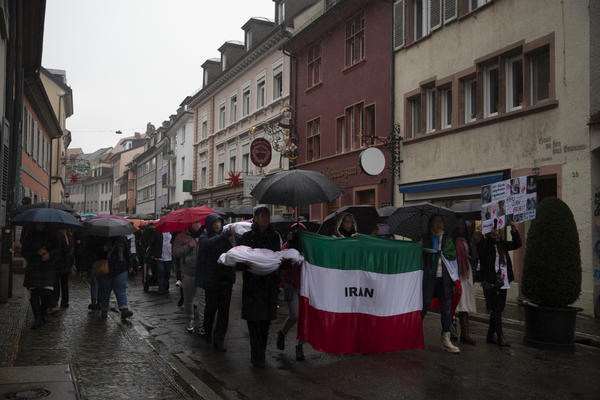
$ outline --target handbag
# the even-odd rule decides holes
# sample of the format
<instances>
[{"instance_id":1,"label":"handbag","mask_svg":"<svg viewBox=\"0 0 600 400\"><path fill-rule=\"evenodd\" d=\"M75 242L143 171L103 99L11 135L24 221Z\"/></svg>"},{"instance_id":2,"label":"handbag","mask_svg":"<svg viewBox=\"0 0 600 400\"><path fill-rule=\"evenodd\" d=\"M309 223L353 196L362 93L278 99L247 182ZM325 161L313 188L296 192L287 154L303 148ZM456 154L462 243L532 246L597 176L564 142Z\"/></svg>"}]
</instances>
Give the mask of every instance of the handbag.
<instances>
[{"instance_id":1,"label":"handbag","mask_svg":"<svg viewBox=\"0 0 600 400\"><path fill-rule=\"evenodd\" d=\"M94 276L103 276L108 274L109 272L109 264L107 259L99 259L94 262L92 266L92 271Z\"/></svg>"},{"instance_id":2,"label":"handbag","mask_svg":"<svg viewBox=\"0 0 600 400\"><path fill-rule=\"evenodd\" d=\"M484 291L491 290L497 290L501 289L504 285L504 280L502 276L502 270L500 269L496 272L495 281L496 282L492 283L485 281L481 281L481 285Z\"/></svg>"}]
</instances>

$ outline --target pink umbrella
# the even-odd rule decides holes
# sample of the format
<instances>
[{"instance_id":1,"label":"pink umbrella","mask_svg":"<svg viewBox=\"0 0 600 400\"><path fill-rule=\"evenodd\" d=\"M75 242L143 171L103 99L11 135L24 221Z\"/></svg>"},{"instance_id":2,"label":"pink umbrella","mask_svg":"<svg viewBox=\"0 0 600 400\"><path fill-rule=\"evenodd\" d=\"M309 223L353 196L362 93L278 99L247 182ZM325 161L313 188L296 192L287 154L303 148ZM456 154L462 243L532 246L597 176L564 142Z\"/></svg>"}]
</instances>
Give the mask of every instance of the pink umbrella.
<instances>
[{"instance_id":1,"label":"pink umbrella","mask_svg":"<svg viewBox=\"0 0 600 400\"><path fill-rule=\"evenodd\" d=\"M202 206L200 207L193 207L176 210L161 218L159 222L156 224L155 229L160 232L171 232L182 231L188 228L190 224L200 221L203 225L207 216L217 212L206 206Z\"/></svg>"}]
</instances>

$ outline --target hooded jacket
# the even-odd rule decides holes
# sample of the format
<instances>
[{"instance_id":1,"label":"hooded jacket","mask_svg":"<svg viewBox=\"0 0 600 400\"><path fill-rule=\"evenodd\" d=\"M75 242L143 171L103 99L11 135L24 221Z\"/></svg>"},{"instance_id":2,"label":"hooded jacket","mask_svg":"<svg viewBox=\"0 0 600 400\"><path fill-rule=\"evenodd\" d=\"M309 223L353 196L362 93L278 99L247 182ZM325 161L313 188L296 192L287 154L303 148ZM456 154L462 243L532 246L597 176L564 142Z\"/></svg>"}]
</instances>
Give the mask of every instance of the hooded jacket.
<instances>
[{"instance_id":1,"label":"hooded jacket","mask_svg":"<svg viewBox=\"0 0 600 400\"><path fill-rule=\"evenodd\" d=\"M206 228L206 232L201 235L198 241L196 279L196 286L206 289L211 289L215 287L217 282L225 280L233 284L235 281L235 270L231 267L223 265L218 265L217 261L221 254L228 251L232 247L229 238L231 235L231 230L223 231L218 233L213 231L213 225L215 221L220 220L223 225L224 220L218 214L214 213L207 216L205 224Z\"/></svg>"},{"instance_id":2,"label":"hooded jacket","mask_svg":"<svg viewBox=\"0 0 600 400\"><path fill-rule=\"evenodd\" d=\"M277 318L277 302L281 276L279 269L270 274L262 276L253 274L247 271L243 271L242 308L242 318L248 321L273 320ZM251 231L245 233L237 244L248 246L252 248L265 248L274 251L281 251L281 238L277 232L270 225L265 232L261 232L257 224L253 222Z\"/></svg>"},{"instance_id":3,"label":"hooded jacket","mask_svg":"<svg viewBox=\"0 0 600 400\"><path fill-rule=\"evenodd\" d=\"M183 259L183 273L184 277L195 277L198 257L198 244L194 234L193 234L187 230L179 233L175 238L173 244L173 249L172 256L178 258ZM192 248L188 247L191 240L196 240L196 245Z\"/></svg>"},{"instance_id":4,"label":"hooded jacket","mask_svg":"<svg viewBox=\"0 0 600 400\"><path fill-rule=\"evenodd\" d=\"M336 222L335 231L333 236L336 237L349 237L353 234L358 232L357 228L357 224L355 219L353 215L350 213L342 213L338 218ZM342 226L343 221L346 216L350 216L352 218L353 226L353 231L348 233L349 232L344 232Z\"/></svg>"},{"instance_id":5,"label":"hooded jacket","mask_svg":"<svg viewBox=\"0 0 600 400\"><path fill-rule=\"evenodd\" d=\"M27 288L54 286L56 278L56 274L60 267L62 249L59 236L54 230L47 228L40 232L29 226L23 236L23 243L21 253L27 262L23 286ZM42 248L46 249L51 257L46 261L42 261L42 257L37 253Z\"/></svg>"}]
</instances>

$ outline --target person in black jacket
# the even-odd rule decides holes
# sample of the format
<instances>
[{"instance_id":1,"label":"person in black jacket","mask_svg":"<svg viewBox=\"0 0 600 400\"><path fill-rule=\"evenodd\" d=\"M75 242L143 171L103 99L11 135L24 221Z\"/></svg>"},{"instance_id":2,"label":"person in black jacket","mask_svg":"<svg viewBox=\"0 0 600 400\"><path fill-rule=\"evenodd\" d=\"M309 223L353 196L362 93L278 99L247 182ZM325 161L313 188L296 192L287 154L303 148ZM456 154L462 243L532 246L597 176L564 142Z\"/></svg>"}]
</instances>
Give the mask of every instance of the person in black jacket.
<instances>
[{"instance_id":1,"label":"person in black jacket","mask_svg":"<svg viewBox=\"0 0 600 400\"><path fill-rule=\"evenodd\" d=\"M281 278L279 269L265 276L253 274L247 271L243 271L242 308L242 318L247 321L251 347L251 361L254 366L261 368L265 367L265 355L270 321L277 319L277 299ZM276 232L270 224L270 210L266 207L257 207L254 211L252 229L243 235L237 244L248 246L252 248L264 248L280 252L282 243L280 235Z\"/></svg>"},{"instance_id":2,"label":"person in black jacket","mask_svg":"<svg viewBox=\"0 0 600 400\"><path fill-rule=\"evenodd\" d=\"M204 337L209 343L212 336L214 348L225 353L224 340L228 325L232 287L235 281L235 272L233 268L225 265L217 265L217 261L221 254L228 251L232 247L229 241L231 234L229 229L223 230L223 219L216 213L208 215L205 222L206 230L199 238L196 278L196 286L203 288L205 292L205 303L203 327L206 333ZM213 334L213 325L216 314L218 316Z\"/></svg>"},{"instance_id":3,"label":"person in black jacket","mask_svg":"<svg viewBox=\"0 0 600 400\"><path fill-rule=\"evenodd\" d=\"M58 233L61 245L61 258L57 266L57 278L55 282L52 307L57 307L60 299L60 308L64 309L69 307L69 277L73 263L73 256L74 252L73 243L73 236L69 229L61 229Z\"/></svg>"},{"instance_id":4,"label":"person in black jacket","mask_svg":"<svg viewBox=\"0 0 600 400\"><path fill-rule=\"evenodd\" d=\"M103 319L107 318L111 291L114 291L116 297L122 321L128 318L134 314L128 308L128 301L126 291L130 252L130 241L124 236L105 238L97 243L99 244L95 260L104 259L108 260L109 269L109 273L98 277L100 304Z\"/></svg>"},{"instance_id":5,"label":"person in black jacket","mask_svg":"<svg viewBox=\"0 0 600 400\"><path fill-rule=\"evenodd\" d=\"M480 275L487 308L490 313L489 326L487 336L487 342L497 344L504 347L510 346L503 336L502 325L502 318L501 314L504 309L506 301L507 290L510 286L510 282L514 280L514 276L512 267L512 263L508 252L520 248L522 244L520 236L516 228L516 224L511 222L512 241L501 240L501 235L496 227L479 243L478 250L480 262Z\"/></svg>"},{"instance_id":6,"label":"person in black jacket","mask_svg":"<svg viewBox=\"0 0 600 400\"><path fill-rule=\"evenodd\" d=\"M44 223L35 223L26 228L22 240L22 248L21 252L26 261L26 266L23 286L30 290L30 302L34 318L34 323L31 329L36 329L46 322L47 311L51 304L52 300L52 293L56 278L57 266L61 259L60 255L61 249L60 241L57 233L51 229L49 225Z\"/></svg>"}]
</instances>

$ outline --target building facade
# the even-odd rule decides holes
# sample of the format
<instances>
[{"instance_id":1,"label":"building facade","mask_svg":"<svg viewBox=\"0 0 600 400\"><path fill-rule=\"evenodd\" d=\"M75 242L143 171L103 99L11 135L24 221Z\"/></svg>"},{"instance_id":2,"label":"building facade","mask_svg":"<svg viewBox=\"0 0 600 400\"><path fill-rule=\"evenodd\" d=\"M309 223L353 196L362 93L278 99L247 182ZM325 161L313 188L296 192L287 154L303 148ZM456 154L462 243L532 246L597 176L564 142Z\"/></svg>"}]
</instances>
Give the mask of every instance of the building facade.
<instances>
[{"instance_id":1,"label":"building facade","mask_svg":"<svg viewBox=\"0 0 600 400\"><path fill-rule=\"evenodd\" d=\"M135 171L136 177L136 213L155 214L156 210L156 199L157 155L158 151L156 147L156 130L154 126L148 123L145 136L146 142L144 146L144 151L132 159L132 167Z\"/></svg>"},{"instance_id":2,"label":"building facade","mask_svg":"<svg viewBox=\"0 0 600 400\"><path fill-rule=\"evenodd\" d=\"M112 165L113 186L112 193L113 195L111 213L116 214L123 215L127 213L127 165L132 161L134 157L143 152L145 141L141 134L135 132L134 136L124 138L119 140L112 151L110 162Z\"/></svg>"},{"instance_id":3,"label":"building facade","mask_svg":"<svg viewBox=\"0 0 600 400\"><path fill-rule=\"evenodd\" d=\"M573 2L567 7L559 1L480 0L436 1L405 0L394 2L394 119L402 128L403 140L399 185L395 187L395 205L424 201L430 201L447 206L462 201L481 202L481 184L526 175L538 175L538 202L547 196L557 196L565 201L573 211L579 232L583 270L582 291L578 304L590 315L599 295L594 296L592 236L594 229L590 215L594 199L592 187L598 188L598 150L590 148L590 117L594 110L590 100L598 91L597 66L586 62L594 45L591 29L598 19L586 2ZM516 281L508 295L515 300L520 296L520 281L524 256L524 247L513 255ZM531 223L527 222L520 225L523 239Z\"/></svg>"},{"instance_id":4,"label":"building facade","mask_svg":"<svg viewBox=\"0 0 600 400\"><path fill-rule=\"evenodd\" d=\"M245 42L228 41L219 48L221 58L207 60L203 65L204 73L203 88L184 102L194 112L194 146L193 177L194 185L193 198L194 204L227 207L243 204L253 204L254 200L243 186L231 185L228 179L238 173L246 182L255 181L265 175L289 168L289 160L279 152L273 151L270 164L261 169L253 165L250 158L250 143L256 138L264 137L273 144L275 139L267 134L268 127L274 127L282 117L282 111L289 102L289 79L290 67L289 58L280 49L286 38L283 19L274 22L263 18L252 18L243 26ZM299 5L310 2L295 2Z\"/></svg>"},{"instance_id":5,"label":"building facade","mask_svg":"<svg viewBox=\"0 0 600 400\"><path fill-rule=\"evenodd\" d=\"M293 25L305 27L297 30L285 47L294 57L292 86L295 91L292 102L296 113L296 127L299 153L294 168L318 171L333 179L343 190L343 196L329 204L316 204L301 212L306 218L320 220L330 213L345 205L366 204L382 207L391 203L391 176L389 170L390 156L382 143L389 138L392 127L391 100L391 85L392 1L356 1L320 2L298 17ZM361 153L370 146L379 148L386 159L386 167L380 174L372 176L362 172L359 160Z\"/></svg>"},{"instance_id":6,"label":"building facade","mask_svg":"<svg viewBox=\"0 0 600 400\"><path fill-rule=\"evenodd\" d=\"M169 147L167 153L162 156L169 161L169 172L167 180L167 185L169 189L169 209L175 209L180 208L187 204L190 206L192 201L191 184L193 180L194 150L193 142L194 114L182 106L177 111L177 113L171 116L169 122L169 126L166 132L169 142ZM187 181L186 185L191 188L184 187L184 182Z\"/></svg>"}]
</instances>

